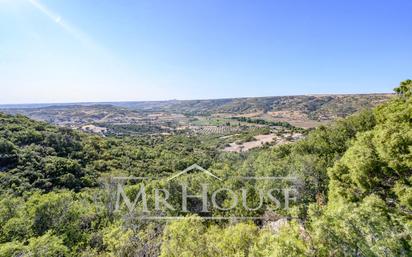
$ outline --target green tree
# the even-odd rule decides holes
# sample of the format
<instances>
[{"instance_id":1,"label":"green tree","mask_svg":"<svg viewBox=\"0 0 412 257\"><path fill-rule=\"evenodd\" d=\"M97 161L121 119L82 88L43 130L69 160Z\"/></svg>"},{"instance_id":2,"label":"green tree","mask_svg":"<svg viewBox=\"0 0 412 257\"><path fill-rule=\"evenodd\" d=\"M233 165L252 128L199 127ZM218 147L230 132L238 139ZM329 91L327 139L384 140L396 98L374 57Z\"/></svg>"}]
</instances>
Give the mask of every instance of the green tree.
<instances>
[{"instance_id":1,"label":"green tree","mask_svg":"<svg viewBox=\"0 0 412 257\"><path fill-rule=\"evenodd\" d=\"M26 254L29 256L38 257L63 257L70 256L69 250L63 243L62 239L54 235L50 231L42 236L30 239Z\"/></svg>"}]
</instances>

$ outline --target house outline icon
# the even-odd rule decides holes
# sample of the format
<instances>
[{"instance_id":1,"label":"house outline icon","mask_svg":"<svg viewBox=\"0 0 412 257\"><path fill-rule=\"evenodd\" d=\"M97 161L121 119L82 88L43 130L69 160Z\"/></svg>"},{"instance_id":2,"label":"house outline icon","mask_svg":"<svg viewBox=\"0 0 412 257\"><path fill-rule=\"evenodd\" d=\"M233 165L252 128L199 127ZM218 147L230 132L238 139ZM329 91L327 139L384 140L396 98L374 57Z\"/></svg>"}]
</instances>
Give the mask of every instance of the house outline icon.
<instances>
[{"instance_id":1,"label":"house outline icon","mask_svg":"<svg viewBox=\"0 0 412 257\"><path fill-rule=\"evenodd\" d=\"M176 174L168 179L168 181L169 181L175 178L187 173L188 172L192 170L199 170L208 175L209 176L210 176L221 181L222 181L222 179L218 177L209 171L207 170L195 163L184 170Z\"/></svg>"}]
</instances>

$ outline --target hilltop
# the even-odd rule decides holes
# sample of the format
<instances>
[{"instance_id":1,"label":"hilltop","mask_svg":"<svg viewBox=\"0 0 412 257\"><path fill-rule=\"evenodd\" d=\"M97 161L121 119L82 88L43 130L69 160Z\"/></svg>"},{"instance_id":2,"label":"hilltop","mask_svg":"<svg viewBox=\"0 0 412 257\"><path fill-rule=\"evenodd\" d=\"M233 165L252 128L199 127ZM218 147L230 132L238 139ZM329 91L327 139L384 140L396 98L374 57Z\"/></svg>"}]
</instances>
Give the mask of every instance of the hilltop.
<instances>
[{"instance_id":1,"label":"hilltop","mask_svg":"<svg viewBox=\"0 0 412 257\"><path fill-rule=\"evenodd\" d=\"M23 105L1 106L0 111L12 114L22 114L31 118L59 125L77 127L90 124L135 124L146 125L150 124L156 127L155 131L163 131L181 126L192 125L191 121L200 120L202 125L213 125L225 123L233 117L243 117L263 119L269 121L288 122L295 126L307 128L315 127L352 114L363 109L369 109L389 100L394 94L349 94L347 95L314 95L259 97L200 100L139 101L133 102L116 102L48 105Z\"/></svg>"}]
</instances>

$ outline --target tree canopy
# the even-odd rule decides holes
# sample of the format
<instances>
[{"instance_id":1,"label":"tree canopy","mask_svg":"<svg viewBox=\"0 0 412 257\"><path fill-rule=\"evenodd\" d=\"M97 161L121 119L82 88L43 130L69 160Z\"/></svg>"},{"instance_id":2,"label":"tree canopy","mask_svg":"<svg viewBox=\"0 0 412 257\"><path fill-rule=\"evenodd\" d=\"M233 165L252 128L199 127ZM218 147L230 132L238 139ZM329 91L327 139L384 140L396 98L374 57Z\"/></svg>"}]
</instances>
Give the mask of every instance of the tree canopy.
<instances>
[{"instance_id":1,"label":"tree canopy","mask_svg":"<svg viewBox=\"0 0 412 257\"><path fill-rule=\"evenodd\" d=\"M236 256L412 256L412 80L406 80L399 85L392 100L372 110L367 110L310 131L305 138L292 144L262 148L241 154L219 152L213 142L204 137L173 135L157 135L114 137L101 137L32 120L22 116L0 115L0 256ZM223 182L210 182L212 187L224 186L234 188L270 188L287 182L250 181L242 184L230 178L238 176L295 176L299 180L297 203L288 210L276 210L273 214L278 220L244 221L216 221L203 219L196 202L192 202L192 208L185 219L174 221L145 221L128 217L125 205L117 212L112 211L113 200L106 190L112 176L149 176L155 179L145 187L152 189L158 184L170 183L171 190L178 190L177 183L183 181L188 182L190 192L197 191L204 178L190 174L183 175L174 182L168 182L167 178L195 163L210 170L218 177L223 178ZM235 216L268 215L268 212L235 208L225 214ZM138 194L138 184L125 184L125 193L130 196ZM177 213L165 208L160 211L167 216ZM259 201L255 195L247 199L251 205ZM223 204L229 204L226 194L219 197ZM221 212L214 210L209 215L220 216ZM275 221L284 221L274 230ZM175 194L171 194L170 201L176 201ZM153 199L148 199L148 204L154 206Z\"/></svg>"}]
</instances>

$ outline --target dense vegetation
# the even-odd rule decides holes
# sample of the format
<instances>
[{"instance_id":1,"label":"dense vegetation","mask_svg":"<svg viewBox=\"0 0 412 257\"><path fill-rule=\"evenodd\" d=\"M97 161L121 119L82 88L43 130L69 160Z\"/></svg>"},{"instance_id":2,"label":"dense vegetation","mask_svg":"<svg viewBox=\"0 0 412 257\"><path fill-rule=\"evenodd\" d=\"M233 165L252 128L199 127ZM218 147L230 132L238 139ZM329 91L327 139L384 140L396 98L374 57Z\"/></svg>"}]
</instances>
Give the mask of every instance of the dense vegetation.
<instances>
[{"instance_id":1,"label":"dense vegetation","mask_svg":"<svg viewBox=\"0 0 412 257\"><path fill-rule=\"evenodd\" d=\"M121 124L101 123L97 123L96 125L107 128L107 132L104 134L109 136L112 135L124 135L128 136L133 135L150 134L154 134L167 133L171 131L168 129L166 129L159 125L155 124ZM173 124L168 124L169 128L173 126Z\"/></svg>"},{"instance_id":2,"label":"dense vegetation","mask_svg":"<svg viewBox=\"0 0 412 257\"><path fill-rule=\"evenodd\" d=\"M274 126L278 126L287 128L292 129L297 129L289 123L287 122L272 121L268 121L263 119L255 119L247 117L232 117L232 119L242 122L257 124L263 125Z\"/></svg>"},{"instance_id":3,"label":"dense vegetation","mask_svg":"<svg viewBox=\"0 0 412 257\"><path fill-rule=\"evenodd\" d=\"M412 254L412 81L406 80L396 89L397 97L371 111L364 111L325 127L320 127L310 132L305 139L292 144L275 147L267 147L241 154L219 152L213 142L206 138L181 136L155 136L104 138L50 125L20 116L0 115L0 256L112 256L408 256ZM187 219L175 221L145 221L129 215L124 207L115 213L112 208L113 201L107 191L110 186L110 176L150 176L155 178L146 186L150 188L166 182L169 175L196 163L222 178L225 186L233 188L244 186L251 188L275 186L261 181L249 181L241 185L230 176L295 176L299 178L297 203L289 210L281 209L271 212L262 210L252 211L236 208L224 214L214 209L208 215L249 216L262 215L263 220L254 222L202 220L197 201L191 204ZM188 174L181 177L179 181L188 181L191 186L189 190L194 192L205 177ZM272 223L282 217L288 221L276 231L269 228ZM124 187L129 196L136 195L137 185L132 183ZM162 209L160 215L177 214L170 210ZM213 186L219 186L215 180L210 180ZM178 200L171 193L171 202ZM228 204L223 196L222 203Z\"/></svg>"}]
</instances>

